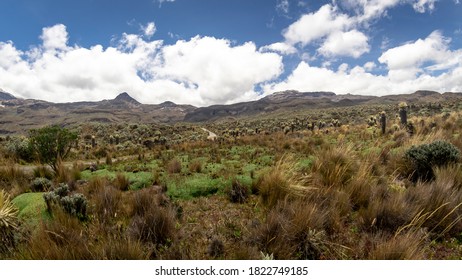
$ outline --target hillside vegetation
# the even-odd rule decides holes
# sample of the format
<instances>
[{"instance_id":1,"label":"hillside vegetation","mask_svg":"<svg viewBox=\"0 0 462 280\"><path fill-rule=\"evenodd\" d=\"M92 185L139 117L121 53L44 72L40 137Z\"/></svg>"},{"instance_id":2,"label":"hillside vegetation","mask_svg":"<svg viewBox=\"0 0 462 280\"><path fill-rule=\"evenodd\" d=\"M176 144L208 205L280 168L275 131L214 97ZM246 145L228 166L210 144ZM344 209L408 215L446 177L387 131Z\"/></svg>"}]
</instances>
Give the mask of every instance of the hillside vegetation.
<instances>
[{"instance_id":1,"label":"hillside vegetation","mask_svg":"<svg viewBox=\"0 0 462 280\"><path fill-rule=\"evenodd\" d=\"M90 122L67 127L79 136L66 158L59 158L54 171L46 165L40 165L30 145L29 135L1 137L0 150L0 236L2 240L0 259L342 259L462 259L462 223L462 104L458 102L411 103L408 99L406 103L363 104L345 107L275 112L270 115L242 116L238 118L223 118L213 122L193 124L188 123L164 124L141 122L106 124ZM210 139L208 131L215 133L217 138Z\"/></svg>"}]
</instances>

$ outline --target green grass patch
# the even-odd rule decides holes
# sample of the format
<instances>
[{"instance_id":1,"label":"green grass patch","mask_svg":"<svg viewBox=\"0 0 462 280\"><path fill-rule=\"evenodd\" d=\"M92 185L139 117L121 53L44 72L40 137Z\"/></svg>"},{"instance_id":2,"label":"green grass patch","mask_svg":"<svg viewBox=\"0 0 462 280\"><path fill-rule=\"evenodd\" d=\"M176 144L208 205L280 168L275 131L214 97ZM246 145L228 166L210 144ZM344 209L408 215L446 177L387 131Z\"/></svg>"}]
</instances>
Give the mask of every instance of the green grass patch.
<instances>
[{"instance_id":1,"label":"green grass patch","mask_svg":"<svg viewBox=\"0 0 462 280\"><path fill-rule=\"evenodd\" d=\"M176 176L167 179L167 194L171 197L175 199L190 199L196 197L207 196L222 192L225 187L229 182L223 178L219 178L213 179L208 176L204 174L195 174L192 176L186 177L182 177Z\"/></svg>"},{"instance_id":2,"label":"green grass patch","mask_svg":"<svg viewBox=\"0 0 462 280\"><path fill-rule=\"evenodd\" d=\"M130 189L135 190L144 188L152 185L153 181L153 172L120 172L124 175L129 179L130 183ZM103 170L98 170L94 172L89 172L91 171L86 170L81 173L82 179L86 180L90 180L91 178L98 177L106 177L110 180L115 179L117 172L113 171L110 171L106 169L101 169Z\"/></svg>"},{"instance_id":3,"label":"green grass patch","mask_svg":"<svg viewBox=\"0 0 462 280\"><path fill-rule=\"evenodd\" d=\"M40 220L49 219L50 216L46 209L46 204L43 198L44 193L40 192L41 193L25 193L18 196L11 201L19 210L18 217L23 220L27 223L31 224L36 225L38 224Z\"/></svg>"},{"instance_id":4,"label":"green grass patch","mask_svg":"<svg viewBox=\"0 0 462 280\"><path fill-rule=\"evenodd\" d=\"M127 172L123 175L127 176L130 182L130 189L135 190L141 189L152 185L153 181L153 173L151 172L143 172L131 173Z\"/></svg>"}]
</instances>

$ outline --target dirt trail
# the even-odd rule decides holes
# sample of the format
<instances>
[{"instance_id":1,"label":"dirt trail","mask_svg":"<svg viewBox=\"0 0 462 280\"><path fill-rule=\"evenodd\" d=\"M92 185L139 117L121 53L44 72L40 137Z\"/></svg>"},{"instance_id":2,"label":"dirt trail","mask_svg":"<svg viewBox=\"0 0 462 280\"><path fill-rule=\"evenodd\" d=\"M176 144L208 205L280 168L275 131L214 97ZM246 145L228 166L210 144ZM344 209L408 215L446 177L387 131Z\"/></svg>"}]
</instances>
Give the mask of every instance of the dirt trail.
<instances>
[{"instance_id":1,"label":"dirt trail","mask_svg":"<svg viewBox=\"0 0 462 280\"><path fill-rule=\"evenodd\" d=\"M205 128L201 128L201 129L209 134L207 138L207 139L212 140L218 139L217 138L218 136L214 133L210 131Z\"/></svg>"}]
</instances>

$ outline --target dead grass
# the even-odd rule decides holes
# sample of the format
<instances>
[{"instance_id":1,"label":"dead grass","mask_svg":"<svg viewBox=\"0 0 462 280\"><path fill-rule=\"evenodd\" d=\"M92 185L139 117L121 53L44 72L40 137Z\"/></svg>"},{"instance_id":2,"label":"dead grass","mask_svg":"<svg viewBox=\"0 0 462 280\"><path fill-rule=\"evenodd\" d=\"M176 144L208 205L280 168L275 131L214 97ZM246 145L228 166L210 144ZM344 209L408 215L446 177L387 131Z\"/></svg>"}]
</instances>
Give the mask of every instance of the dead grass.
<instances>
[{"instance_id":1,"label":"dead grass","mask_svg":"<svg viewBox=\"0 0 462 280\"><path fill-rule=\"evenodd\" d=\"M427 235L423 232L417 231L412 231L410 232L390 237L387 237L387 235L377 234L377 238L373 244L373 248L369 254L367 259L378 260L422 260L426 258L424 242Z\"/></svg>"}]
</instances>

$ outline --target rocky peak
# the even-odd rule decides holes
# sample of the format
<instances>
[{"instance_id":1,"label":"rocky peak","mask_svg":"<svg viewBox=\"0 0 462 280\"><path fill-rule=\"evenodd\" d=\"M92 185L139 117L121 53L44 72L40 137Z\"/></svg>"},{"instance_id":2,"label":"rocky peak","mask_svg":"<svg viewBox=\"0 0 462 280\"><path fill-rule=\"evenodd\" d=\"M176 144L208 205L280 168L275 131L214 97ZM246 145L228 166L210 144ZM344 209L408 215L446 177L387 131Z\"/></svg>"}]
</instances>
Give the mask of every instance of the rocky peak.
<instances>
[{"instance_id":1,"label":"rocky peak","mask_svg":"<svg viewBox=\"0 0 462 280\"><path fill-rule=\"evenodd\" d=\"M114 100L115 101L122 102L126 102L134 104L140 104L139 102L130 96L127 92L122 92L124 93L120 93Z\"/></svg>"}]
</instances>

